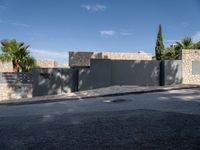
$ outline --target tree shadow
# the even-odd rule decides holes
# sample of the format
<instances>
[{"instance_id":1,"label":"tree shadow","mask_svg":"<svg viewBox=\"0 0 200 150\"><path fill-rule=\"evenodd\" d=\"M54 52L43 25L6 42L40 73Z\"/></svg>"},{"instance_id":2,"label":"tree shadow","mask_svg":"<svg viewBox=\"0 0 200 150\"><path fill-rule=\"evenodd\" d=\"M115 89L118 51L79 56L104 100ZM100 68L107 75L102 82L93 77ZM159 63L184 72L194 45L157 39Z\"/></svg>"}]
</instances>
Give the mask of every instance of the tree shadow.
<instances>
[{"instance_id":1,"label":"tree shadow","mask_svg":"<svg viewBox=\"0 0 200 150\"><path fill-rule=\"evenodd\" d=\"M182 76L181 61L179 60L158 61L154 60L121 60L99 59L91 59L91 64L89 68L79 68L79 77L78 81L79 85L79 90L86 90L111 86L120 85L120 86L125 85L149 86L169 85L180 84L182 83Z\"/></svg>"},{"instance_id":2,"label":"tree shadow","mask_svg":"<svg viewBox=\"0 0 200 150\"><path fill-rule=\"evenodd\" d=\"M164 63L164 71L165 85L168 85L181 84L183 80L182 75L182 64L181 60L165 60Z\"/></svg>"},{"instance_id":3,"label":"tree shadow","mask_svg":"<svg viewBox=\"0 0 200 150\"><path fill-rule=\"evenodd\" d=\"M77 86L78 70L73 68L74 69L58 68L41 68L39 69L33 69L32 73L33 75L33 97L37 96L52 95L60 95L66 93L77 91Z\"/></svg>"},{"instance_id":4,"label":"tree shadow","mask_svg":"<svg viewBox=\"0 0 200 150\"><path fill-rule=\"evenodd\" d=\"M133 85L140 86L159 86L163 81L164 85L169 85L178 84L182 83L182 79L181 60L172 60L164 61L161 66L161 61L151 60L111 60L106 57L102 59L102 53L97 53L94 55L95 59L90 59L90 66L84 67L60 68L37 68L33 69L31 73L0 73L0 83L5 83L11 88L13 92L18 94L23 93L28 93L27 88L23 88L24 85L31 85L33 90L32 95L33 97L37 96L52 95L59 95L71 92L102 88L113 86ZM26 98L26 94L21 94L21 98Z\"/></svg>"}]
</instances>

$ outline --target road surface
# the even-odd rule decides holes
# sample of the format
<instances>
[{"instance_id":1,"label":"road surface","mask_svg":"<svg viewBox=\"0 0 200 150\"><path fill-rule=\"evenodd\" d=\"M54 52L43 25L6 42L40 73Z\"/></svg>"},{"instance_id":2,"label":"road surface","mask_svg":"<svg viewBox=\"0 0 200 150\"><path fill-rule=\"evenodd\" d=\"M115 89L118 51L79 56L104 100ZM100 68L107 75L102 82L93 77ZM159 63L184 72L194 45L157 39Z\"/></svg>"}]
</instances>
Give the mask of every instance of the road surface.
<instances>
[{"instance_id":1,"label":"road surface","mask_svg":"<svg viewBox=\"0 0 200 150\"><path fill-rule=\"evenodd\" d=\"M88 99L73 101L56 102L52 103L36 104L10 106L0 105L0 150L23 150L36 149L51 150L59 149L63 150L78 149L82 150L87 149L95 150L102 149L111 149L115 150L128 149L181 149L200 149L200 89L182 90L135 95L101 98Z\"/></svg>"}]
</instances>

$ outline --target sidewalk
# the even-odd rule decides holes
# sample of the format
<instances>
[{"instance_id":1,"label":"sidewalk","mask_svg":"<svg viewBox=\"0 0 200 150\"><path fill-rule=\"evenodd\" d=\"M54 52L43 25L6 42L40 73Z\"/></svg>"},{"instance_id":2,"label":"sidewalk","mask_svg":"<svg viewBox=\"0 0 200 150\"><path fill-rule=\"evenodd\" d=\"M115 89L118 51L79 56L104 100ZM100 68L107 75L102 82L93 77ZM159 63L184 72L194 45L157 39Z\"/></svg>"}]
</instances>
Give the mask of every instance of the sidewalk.
<instances>
[{"instance_id":1,"label":"sidewalk","mask_svg":"<svg viewBox=\"0 0 200 150\"><path fill-rule=\"evenodd\" d=\"M0 101L0 105L10 105L15 104L13 105L22 104L31 104L40 103L55 102L69 100L76 100L94 98L99 97L118 96L132 94L142 94L156 92L163 92L173 90L189 89L194 88L200 88L200 85L188 85L184 84L182 85L164 86L165 87L159 86L153 86L149 87L145 86L144 87L138 86L114 86L105 88L101 88L92 90L82 91L70 93L68 93L60 95L53 95L37 97L30 98L24 99L16 99L10 100Z\"/></svg>"}]
</instances>

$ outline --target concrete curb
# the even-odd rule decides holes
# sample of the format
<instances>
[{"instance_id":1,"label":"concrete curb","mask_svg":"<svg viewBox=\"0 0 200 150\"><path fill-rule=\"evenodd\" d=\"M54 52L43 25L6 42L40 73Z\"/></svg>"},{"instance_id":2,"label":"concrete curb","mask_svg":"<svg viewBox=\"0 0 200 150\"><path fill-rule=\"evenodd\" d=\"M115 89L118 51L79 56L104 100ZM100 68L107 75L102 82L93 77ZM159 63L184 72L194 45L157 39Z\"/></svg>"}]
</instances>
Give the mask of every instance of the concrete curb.
<instances>
[{"instance_id":1,"label":"concrete curb","mask_svg":"<svg viewBox=\"0 0 200 150\"><path fill-rule=\"evenodd\" d=\"M38 100L28 101L13 101L7 102L9 101L1 102L0 101L0 106L2 105L6 106L19 105L38 104L46 103L59 102L72 100L89 99L103 97L120 96L126 95L137 94L155 93L159 92L163 92L175 90L190 89L200 88L200 86L198 85L191 85L193 86L177 87L165 88L149 90L134 91L130 92L125 92L117 93L107 94L92 96L85 96L73 98L68 98L64 97L66 98L51 99L47 100L49 99L42 100L38 98Z\"/></svg>"}]
</instances>

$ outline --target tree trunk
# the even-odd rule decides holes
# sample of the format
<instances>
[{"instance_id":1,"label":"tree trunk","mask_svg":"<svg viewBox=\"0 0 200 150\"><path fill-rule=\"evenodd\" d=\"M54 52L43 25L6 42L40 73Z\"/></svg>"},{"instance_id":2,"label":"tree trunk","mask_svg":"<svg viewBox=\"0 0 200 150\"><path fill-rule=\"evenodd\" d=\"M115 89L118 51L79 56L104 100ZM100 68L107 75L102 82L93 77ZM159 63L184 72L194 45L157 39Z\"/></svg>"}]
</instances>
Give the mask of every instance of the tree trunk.
<instances>
[{"instance_id":1,"label":"tree trunk","mask_svg":"<svg viewBox=\"0 0 200 150\"><path fill-rule=\"evenodd\" d=\"M13 61L12 59L13 67L13 71L15 72L19 72L19 65L18 60L14 59Z\"/></svg>"}]
</instances>

